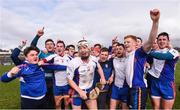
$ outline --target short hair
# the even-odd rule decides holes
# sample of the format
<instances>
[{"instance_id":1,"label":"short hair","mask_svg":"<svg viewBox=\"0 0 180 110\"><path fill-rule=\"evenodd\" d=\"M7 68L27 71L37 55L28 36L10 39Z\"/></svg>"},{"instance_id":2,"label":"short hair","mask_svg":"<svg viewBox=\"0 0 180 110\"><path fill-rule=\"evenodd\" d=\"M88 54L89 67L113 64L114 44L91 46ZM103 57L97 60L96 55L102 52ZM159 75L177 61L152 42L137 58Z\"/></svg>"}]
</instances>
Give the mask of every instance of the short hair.
<instances>
[{"instance_id":1,"label":"short hair","mask_svg":"<svg viewBox=\"0 0 180 110\"><path fill-rule=\"evenodd\" d=\"M73 54L73 56L79 52L75 51Z\"/></svg>"},{"instance_id":2,"label":"short hair","mask_svg":"<svg viewBox=\"0 0 180 110\"><path fill-rule=\"evenodd\" d=\"M138 39L142 42L143 42L142 38L138 37L135 38Z\"/></svg>"},{"instance_id":3,"label":"short hair","mask_svg":"<svg viewBox=\"0 0 180 110\"><path fill-rule=\"evenodd\" d=\"M115 43L114 41L112 45L120 43L116 41Z\"/></svg>"},{"instance_id":4,"label":"short hair","mask_svg":"<svg viewBox=\"0 0 180 110\"><path fill-rule=\"evenodd\" d=\"M65 51L68 51L69 49L66 45Z\"/></svg>"},{"instance_id":5,"label":"short hair","mask_svg":"<svg viewBox=\"0 0 180 110\"><path fill-rule=\"evenodd\" d=\"M29 46L31 47L26 47L23 52L26 57L28 53L33 50L39 53L40 51L37 47L33 46Z\"/></svg>"},{"instance_id":6,"label":"short hair","mask_svg":"<svg viewBox=\"0 0 180 110\"><path fill-rule=\"evenodd\" d=\"M130 38L137 42L137 37L133 35L128 35L123 38L125 39Z\"/></svg>"},{"instance_id":7,"label":"short hair","mask_svg":"<svg viewBox=\"0 0 180 110\"><path fill-rule=\"evenodd\" d=\"M101 47L101 52L108 52L109 54L109 49L105 47L103 47L102 49Z\"/></svg>"},{"instance_id":8,"label":"short hair","mask_svg":"<svg viewBox=\"0 0 180 110\"><path fill-rule=\"evenodd\" d=\"M70 46L71 47L75 49L75 46L71 44L71 45L66 46L66 47L69 51Z\"/></svg>"},{"instance_id":9,"label":"short hair","mask_svg":"<svg viewBox=\"0 0 180 110\"><path fill-rule=\"evenodd\" d=\"M94 47L99 46L101 49L101 44L95 44Z\"/></svg>"},{"instance_id":10,"label":"short hair","mask_svg":"<svg viewBox=\"0 0 180 110\"><path fill-rule=\"evenodd\" d=\"M54 45L55 45L54 41L52 39L48 39L45 41L45 45L47 42L52 42L53 44Z\"/></svg>"},{"instance_id":11,"label":"short hair","mask_svg":"<svg viewBox=\"0 0 180 110\"><path fill-rule=\"evenodd\" d=\"M161 34L160 32L157 38L157 39L161 36L166 36L169 41L169 34L166 32L161 32Z\"/></svg>"},{"instance_id":12,"label":"short hair","mask_svg":"<svg viewBox=\"0 0 180 110\"><path fill-rule=\"evenodd\" d=\"M124 44L120 43L118 43L117 46L122 46L125 50L125 48Z\"/></svg>"},{"instance_id":13,"label":"short hair","mask_svg":"<svg viewBox=\"0 0 180 110\"><path fill-rule=\"evenodd\" d=\"M60 40L59 41L58 39L57 44L60 43L62 43L65 49L65 45L64 41Z\"/></svg>"}]
</instances>

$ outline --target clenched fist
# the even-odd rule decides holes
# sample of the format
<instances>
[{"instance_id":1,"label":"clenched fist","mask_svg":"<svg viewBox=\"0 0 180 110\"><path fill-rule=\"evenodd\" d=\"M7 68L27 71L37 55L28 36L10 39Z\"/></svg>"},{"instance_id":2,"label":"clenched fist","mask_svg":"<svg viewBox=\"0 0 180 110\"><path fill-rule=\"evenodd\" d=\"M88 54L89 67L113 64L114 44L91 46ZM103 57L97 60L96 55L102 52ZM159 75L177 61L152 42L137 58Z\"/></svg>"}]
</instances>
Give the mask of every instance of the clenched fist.
<instances>
[{"instance_id":1,"label":"clenched fist","mask_svg":"<svg viewBox=\"0 0 180 110\"><path fill-rule=\"evenodd\" d=\"M160 16L160 11L158 9L154 9L150 11L150 14L152 21L157 22L159 20Z\"/></svg>"}]
</instances>

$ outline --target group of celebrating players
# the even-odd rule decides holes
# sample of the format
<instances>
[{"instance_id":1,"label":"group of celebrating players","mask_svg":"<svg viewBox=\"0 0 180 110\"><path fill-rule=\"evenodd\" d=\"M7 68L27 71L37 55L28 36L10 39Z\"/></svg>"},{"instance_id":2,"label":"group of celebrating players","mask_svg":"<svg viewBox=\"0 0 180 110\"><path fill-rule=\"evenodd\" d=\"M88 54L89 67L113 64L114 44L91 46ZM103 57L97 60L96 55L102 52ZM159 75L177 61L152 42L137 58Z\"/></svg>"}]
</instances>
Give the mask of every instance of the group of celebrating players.
<instances>
[{"instance_id":1,"label":"group of celebrating players","mask_svg":"<svg viewBox=\"0 0 180 110\"><path fill-rule=\"evenodd\" d=\"M179 57L179 53L171 46L168 33L164 32L157 35L160 15L159 9L150 10L150 15L152 22L152 27L147 41L142 43L142 39L133 35L128 35L124 37L124 43L119 43L116 38L112 40L112 45L110 48L102 47L101 44L96 44L92 47L90 47L88 41L84 39L79 41L77 45L79 51L75 51L75 45L69 45L65 46L65 44L62 40L58 40L56 45L52 39L47 39L45 42L45 46L46 50L39 50L37 47L37 43L40 37L44 35L44 28L39 30L38 31L30 46L25 48L23 52L24 52L25 59L23 60L18 57L23 48L26 44L25 40L23 43L13 50L11 57L16 66L1 76L1 82L8 82L19 77L20 82L21 96L21 109L30 109L34 108L39 109L47 108L52 109L71 109L79 109L83 108L94 109L114 109L118 108L127 109L145 109L148 95L150 95L153 110L154 109L172 109L175 99L175 85L174 78L175 66ZM91 98L90 96L92 91L99 95L97 98ZM93 88L99 87L100 91Z\"/></svg>"}]
</instances>

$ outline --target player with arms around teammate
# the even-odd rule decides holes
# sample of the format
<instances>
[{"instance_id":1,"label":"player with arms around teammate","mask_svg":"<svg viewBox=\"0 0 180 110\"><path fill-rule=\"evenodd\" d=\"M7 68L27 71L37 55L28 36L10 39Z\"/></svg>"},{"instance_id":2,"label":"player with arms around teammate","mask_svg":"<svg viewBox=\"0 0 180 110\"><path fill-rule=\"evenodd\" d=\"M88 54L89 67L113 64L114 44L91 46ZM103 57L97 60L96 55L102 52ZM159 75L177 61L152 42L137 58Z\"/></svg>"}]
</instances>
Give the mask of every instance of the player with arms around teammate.
<instances>
[{"instance_id":1,"label":"player with arms around teammate","mask_svg":"<svg viewBox=\"0 0 180 110\"><path fill-rule=\"evenodd\" d=\"M54 77L53 72L52 70L44 69L45 73L45 78L47 87L47 91L46 96L48 101L47 106L48 109L53 109L55 108L55 104L53 90ZM54 54L55 44L53 40L51 39L47 39L45 42L45 50L40 50L39 57L41 59L48 57L50 55ZM44 27L41 29L39 29L36 35L32 41L31 44L31 46L36 46L37 48L37 44L39 40L44 34Z\"/></svg>"},{"instance_id":2,"label":"player with arms around teammate","mask_svg":"<svg viewBox=\"0 0 180 110\"><path fill-rule=\"evenodd\" d=\"M67 79L67 74L66 70L55 70L54 73L55 78L55 82L53 86L54 88L54 95L56 107L56 109L61 109L62 98L64 95L68 95L68 90L69 92L70 87L66 79ZM50 64L59 65L67 66L69 61L70 61L70 59L67 54L64 54L65 46L65 45L64 41L58 40L56 44L56 48L55 50L56 54L53 54L47 57L40 62L44 62L43 63L49 62ZM66 100L66 98L64 98L65 109L68 109L68 104Z\"/></svg>"},{"instance_id":3,"label":"player with arms around teammate","mask_svg":"<svg viewBox=\"0 0 180 110\"><path fill-rule=\"evenodd\" d=\"M39 60L38 56L39 50L38 48L34 47L28 47L24 50L25 60L21 65L19 65L14 67L8 72L1 77L1 81L4 82L9 82L15 79L16 78L20 78L20 83L21 101L21 109L39 109L46 108L46 99L45 97L47 89L46 86L45 78L45 74L37 64Z\"/></svg>"}]
</instances>

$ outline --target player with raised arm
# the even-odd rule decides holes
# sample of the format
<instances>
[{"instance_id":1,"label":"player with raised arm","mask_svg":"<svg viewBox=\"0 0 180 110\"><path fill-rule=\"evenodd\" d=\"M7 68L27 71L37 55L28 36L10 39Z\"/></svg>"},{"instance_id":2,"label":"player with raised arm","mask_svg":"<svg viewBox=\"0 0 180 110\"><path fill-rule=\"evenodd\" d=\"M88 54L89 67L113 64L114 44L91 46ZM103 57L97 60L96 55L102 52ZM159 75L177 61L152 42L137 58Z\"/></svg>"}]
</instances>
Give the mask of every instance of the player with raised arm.
<instances>
[{"instance_id":1,"label":"player with raised arm","mask_svg":"<svg viewBox=\"0 0 180 110\"><path fill-rule=\"evenodd\" d=\"M48 101L47 106L47 108L51 109L55 108L55 104L53 90L53 85L54 77L52 73L53 73L53 71L48 69L43 70L45 71L45 78L47 86L47 91L46 96ZM45 51L41 50L39 54L39 58L41 59L45 58L50 55L54 54L55 44L53 40L51 39L47 39L45 42L45 46L46 50ZM43 36L44 34L44 27L41 29L39 29L36 35L32 41L31 44L31 46L37 46L37 45L39 38Z\"/></svg>"},{"instance_id":2,"label":"player with raised arm","mask_svg":"<svg viewBox=\"0 0 180 110\"><path fill-rule=\"evenodd\" d=\"M124 43L127 54L126 53L127 58L126 65L127 65L126 72L126 80L130 88L130 103L129 107L133 109L145 109L146 105L147 95L147 85L144 76L144 66L146 62L147 57L148 55L146 54L150 51L154 41L155 41L157 35L158 27L159 23L160 13L158 9L155 9L150 11L150 16L152 20L152 26L150 34L148 39L140 48L136 49L137 43L137 41L136 36L132 35L128 35L124 37Z\"/></svg>"},{"instance_id":3,"label":"player with raised arm","mask_svg":"<svg viewBox=\"0 0 180 110\"><path fill-rule=\"evenodd\" d=\"M70 87L66 79L67 79L67 74L66 70L62 71L60 71L56 70L55 72L54 70L55 82L53 86L54 88L54 95L56 107L56 109L61 109L62 100L61 100L64 95L68 95L68 90L69 92ZM64 54L65 46L65 45L64 41L58 40L56 44L55 54L56 52L56 54L51 55L47 57L42 60L44 64L44 62L48 62L55 65L62 65L67 66L69 61L72 59L66 54ZM68 105L69 106L66 100L66 98L64 98L64 103L65 101L64 105L65 109L68 109Z\"/></svg>"}]
</instances>

